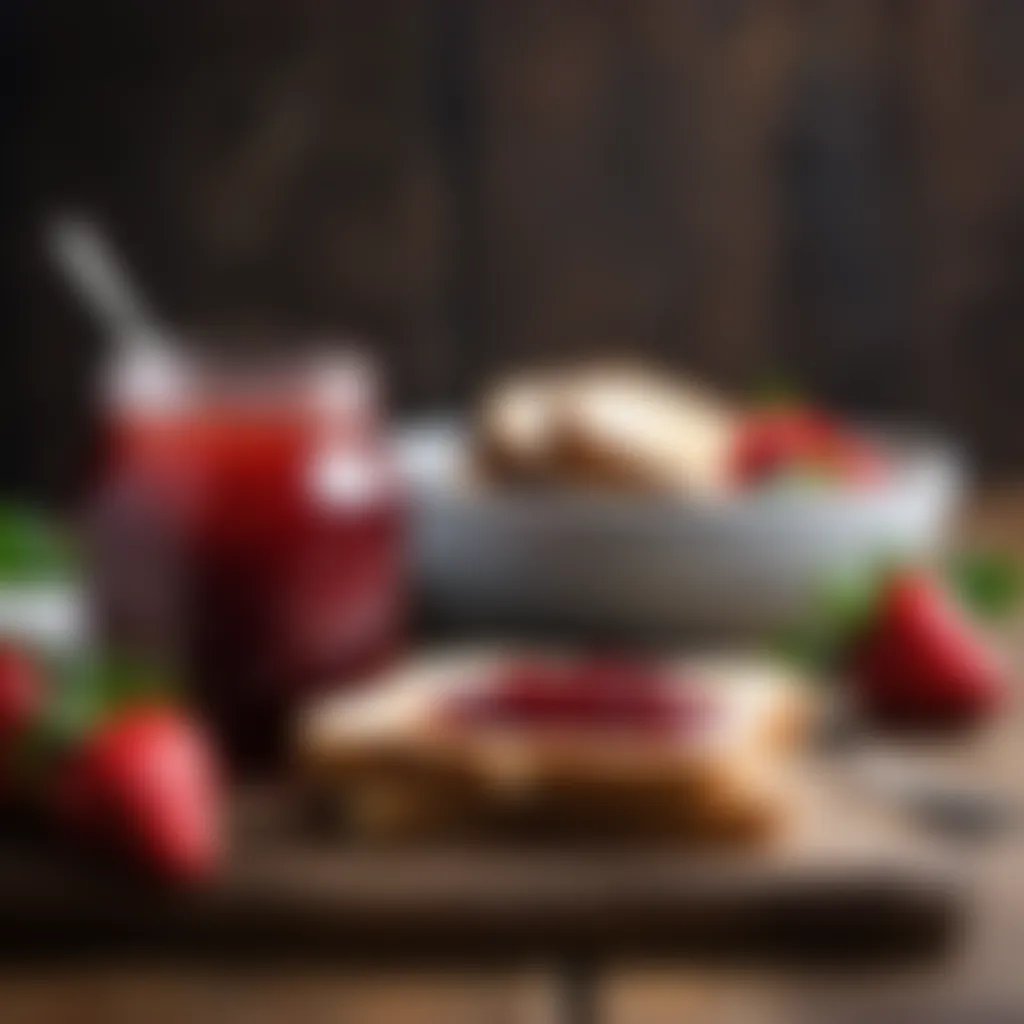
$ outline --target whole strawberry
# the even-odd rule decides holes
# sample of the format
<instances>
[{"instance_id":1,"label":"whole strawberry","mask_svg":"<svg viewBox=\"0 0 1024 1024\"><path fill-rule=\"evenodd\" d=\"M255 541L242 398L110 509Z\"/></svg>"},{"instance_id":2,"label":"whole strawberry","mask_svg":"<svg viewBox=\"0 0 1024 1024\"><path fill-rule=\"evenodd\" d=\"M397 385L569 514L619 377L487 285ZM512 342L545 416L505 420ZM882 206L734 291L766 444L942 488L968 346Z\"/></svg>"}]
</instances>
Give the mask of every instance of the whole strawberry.
<instances>
[{"instance_id":1,"label":"whole strawberry","mask_svg":"<svg viewBox=\"0 0 1024 1024\"><path fill-rule=\"evenodd\" d=\"M740 486L754 486L789 477L809 478L857 487L877 483L885 474L885 459L876 447L820 411L800 405L788 405L756 411L746 416L737 431L731 456L733 477Z\"/></svg>"},{"instance_id":2,"label":"whole strawberry","mask_svg":"<svg viewBox=\"0 0 1024 1024\"><path fill-rule=\"evenodd\" d=\"M0 645L0 745L4 743L27 727L42 707L46 691L44 674L36 659L23 648L9 640L1 640Z\"/></svg>"},{"instance_id":3,"label":"whole strawberry","mask_svg":"<svg viewBox=\"0 0 1024 1024\"><path fill-rule=\"evenodd\" d=\"M873 613L852 646L849 662L858 696L864 708L878 718L906 723L966 723L986 716L1005 702L1008 686L1005 670L983 635L950 596L937 577L921 568L907 568L894 571L882 584Z\"/></svg>"},{"instance_id":4,"label":"whole strawberry","mask_svg":"<svg viewBox=\"0 0 1024 1024\"><path fill-rule=\"evenodd\" d=\"M222 856L223 841L220 784L210 744L201 728L181 710L156 704L141 704L118 709L96 726L60 761L53 791L57 816L85 840L119 853L152 874L171 882L186 883L204 880L214 872Z\"/></svg>"},{"instance_id":5,"label":"whole strawberry","mask_svg":"<svg viewBox=\"0 0 1024 1024\"><path fill-rule=\"evenodd\" d=\"M19 798L16 760L23 741L33 727L44 707L47 697L47 687L45 673L39 661L25 649L10 640L0 641L0 802L6 804Z\"/></svg>"}]
</instances>

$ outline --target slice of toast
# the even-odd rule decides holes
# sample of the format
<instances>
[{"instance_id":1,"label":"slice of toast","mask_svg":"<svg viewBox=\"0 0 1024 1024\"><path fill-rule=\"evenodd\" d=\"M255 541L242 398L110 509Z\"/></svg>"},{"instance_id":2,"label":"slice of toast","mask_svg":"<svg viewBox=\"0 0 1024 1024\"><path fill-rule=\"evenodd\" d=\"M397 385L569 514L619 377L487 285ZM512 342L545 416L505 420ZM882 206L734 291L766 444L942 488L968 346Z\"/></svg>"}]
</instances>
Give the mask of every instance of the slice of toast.
<instances>
[{"instance_id":1,"label":"slice of toast","mask_svg":"<svg viewBox=\"0 0 1024 1024\"><path fill-rule=\"evenodd\" d=\"M731 450L735 434L735 417L726 404L704 388L661 376L635 364L607 363L559 370L508 377L486 393L477 412L475 435L477 461L487 479L512 483L542 482L635 493L720 493L728 488Z\"/></svg>"},{"instance_id":2,"label":"slice of toast","mask_svg":"<svg viewBox=\"0 0 1024 1024\"><path fill-rule=\"evenodd\" d=\"M559 382L554 374L536 373L506 378L486 392L477 411L475 430L475 464L485 478L510 483L538 483L550 478L557 472L554 463L557 413L559 397Z\"/></svg>"},{"instance_id":3,"label":"slice of toast","mask_svg":"<svg viewBox=\"0 0 1024 1024\"><path fill-rule=\"evenodd\" d=\"M657 376L639 368L610 367L584 373L563 388L559 403L555 458L564 477L583 484L633 492L718 494L728 490L731 445L735 434L734 416L723 402L701 387Z\"/></svg>"},{"instance_id":4,"label":"slice of toast","mask_svg":"<svg viewBox=\"0 0 1024 1024\"><path fill-rule=\"evenodd\" d=\"M298 733L298 765L310 792L328 796L357 833L377 837L508 831L560 836L659 837L700 841L756 841L778 833L793 814L797 803L788 773L788 756L807 729L808 705L803 687L784 671L760 662L726 658L665 660L661 666L671 684L705 700L714 713L696 730L664 734L586 727L525 728L518 724L453 721L446 710L492 683L495 669L512 656L506 650L445 651L388 673L356 695L334 697L307 710ZM568 658L573 655L546 652L544 658Z\"/></svg>"}]
</instances>

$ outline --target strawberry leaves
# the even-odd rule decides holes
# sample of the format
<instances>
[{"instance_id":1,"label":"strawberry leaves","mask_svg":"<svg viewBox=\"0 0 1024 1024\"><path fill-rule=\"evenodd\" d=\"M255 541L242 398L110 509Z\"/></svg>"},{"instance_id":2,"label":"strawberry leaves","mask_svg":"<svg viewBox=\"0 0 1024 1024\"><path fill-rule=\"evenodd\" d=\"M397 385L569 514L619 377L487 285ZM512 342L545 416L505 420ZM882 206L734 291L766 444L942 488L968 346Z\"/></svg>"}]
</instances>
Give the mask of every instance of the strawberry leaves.
<instances>
[{"instance_id":1,"label":"strawberry leaves","mask_svg":"<svg viewBox=\"0 0 1024 1024\"><path fill-rule=\"evenodd\" d=\"M1006 554L993 549L975 549L958 552L952 559L947 569L947 579L960 601L975 617L984 622L995 623L1004 622L1020 602L1023 584L1020 565Z\"/></svg>"},{"instance_id":2,"label":"strawberry leaves","mask_svg":"<svg viewBox=\"0 0 1024 1024\"><path fill-rule=\"evenodd\" d=\"M43 514L30 508L16 505L0 505L0 585L14 585L64 581L76 575L78 567L78 557L73 544L64 531Z\"/></svg>"},{"instance_id":3,"label":"strawberry leaves","mask_svg":"<svg viewBox=\"0 0 1024 1024\"><path fill-rule=\"evenodd\" d=\"M774 646L783 657L814 673L831 673L841 666L852 638L864 630L870 621L876 607L883 580L892 562L874 563L859 570L849 570L831 576L820 584L809 614L782 632Z\"/></svg>"},{"instance_id":4,"label":"strawberry leaves","mask_svg":"<svg viewBox=\"0 0 1024 1024\"><path fill-rule=\"evenodd\" d=\"M881 594L893 573L910 564L905 560L889 557L875 560L858 570L848 570L832 575L820 583L808 614L781 633L772 646L784 657L813 672L830 672L841 666L846 652L855 638L867 628L877 610ZM985 626L1004 622L1018 605L1024 590L1024 579L1020 565L1005 553L990 548L978 549L961 549L935 572L970 618Z\"/></svg>"},{"instance_id":5,"label":"strawberry leaves","mask_svg":"<svg viewBox=\"0 0 1024 1024\"><path fill-rule=\"evenodd\" d=\"M166 705L174 702L175 689L168 675L135 659L87 652L50 656L45 669L48 685L46 699L40 714L18 738L15 758L19 775L27 781L41 778L64 752L72 749L121 709L138 705Z\"/></svg>"},{"instance_id":6,"label":"strawberry leaves","mask_svg":"<svg viewBox=\"0 0 1024 1024\"><path fill-rule=\"evenodd\" d=\"M136 659L107 654L81 653L57 659L54 665L55 692L53 696L51 713L55 728L66 735L82 734L124 706L142 703L167 703L174 697L174 687L166 674Z\"/></svg>"},{"instance_id":7,"label":"strawberry leaves","mask_svg":"<svg viewBox=\"0 0 1024 1024\"><path fill-rule=\"evenodd\" d=\"M1006 616L1019 596L1019 577L1013 562L992 553L961 552L943 569L904 559L879 561L861 571L834 576L823 584L809 614L782 637L779 653L820 677L847 679L863 707L879 718L921 723L940 720L961 724L984 717L1001 704L1007 686L1002 663L978 621L991 622Z\"/></svg>"}]
</instances>

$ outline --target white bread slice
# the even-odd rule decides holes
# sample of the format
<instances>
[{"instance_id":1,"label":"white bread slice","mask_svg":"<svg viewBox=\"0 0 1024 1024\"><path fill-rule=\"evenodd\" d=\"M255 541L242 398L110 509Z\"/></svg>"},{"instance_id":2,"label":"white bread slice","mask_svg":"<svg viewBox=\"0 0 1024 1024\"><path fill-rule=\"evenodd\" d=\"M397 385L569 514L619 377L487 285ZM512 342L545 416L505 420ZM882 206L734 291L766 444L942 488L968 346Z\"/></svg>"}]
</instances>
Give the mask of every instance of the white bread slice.
<instances>
[{"instance_id":1,"label":"white bread slice","mask_svg":"<svg viewBox=\"0 0 1024 1024\"><path fill-rule=\"evenodd\" d=\"M488 683L507 650L468 648L413 661L373 682L360 694L330 698L310 708L303 717L297 737L299 769L310 788L336 798L359 833L378 836L443 833L510 826L561 834L596 833L624 837L654 835L703 840L756 839L775 834L792 815L794 799L786 774L786 754L797 744L809 717L803 686L784 671L757 661L724 658L680 659L665 662L678 684L706 692L717 710L707 727L680 737L598 730L508 728L491 724L455 727L440 711L449 697Z\"/></svg>"},{"instance_id":2,"label":"white bread slice","mask_svg":"<svg viewBox=\"0 0 1024 1024\"><path fill-rule=\"evenodd\" d=\"M482 399L477 415L475 433L477 462L485 477L512 482L539 482L554 473L555 431L559 385L555 375L538 373L507 378L489 390Z\"/></svg>"},{"instance_id":3,"label":"white bread slice","mask_svg":"<svg viewBox=\"0 0 1024 1024\"><path fill-rule=\"evenodd\" d=\"M717 494L728 490L730 451L735 433L735 417L723 402L701 387L658 376L642 369L614 367L584 373L562 390L558 412L557 461L561 472L577 482L622 490L643 492Z\"/></svg>"}]
</instances>

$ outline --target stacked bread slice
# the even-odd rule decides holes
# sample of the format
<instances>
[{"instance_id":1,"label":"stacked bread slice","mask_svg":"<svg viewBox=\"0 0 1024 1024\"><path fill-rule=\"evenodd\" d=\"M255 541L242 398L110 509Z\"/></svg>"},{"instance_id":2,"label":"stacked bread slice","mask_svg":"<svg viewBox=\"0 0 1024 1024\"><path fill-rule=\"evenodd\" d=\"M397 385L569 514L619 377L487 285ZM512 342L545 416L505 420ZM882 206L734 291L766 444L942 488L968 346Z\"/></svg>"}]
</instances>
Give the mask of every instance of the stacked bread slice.
<instances>
[{"instance_id":1,"label":"stacked bread slice","mask_svg":"<svg viewBox=\"0 0 1024 1024\"><path fill-rule=\"evenodd\" d=\"M657 375L650 370L628 365L609 365L513 377L502 381L483 397L477 421L478 455L487 475L499 481L561 483L602 489L647 493L720 493L728 487L731 448L736 431L735 414L723 401L698 385Z\"/></svg>"}]
</instances>

